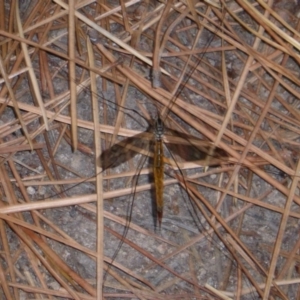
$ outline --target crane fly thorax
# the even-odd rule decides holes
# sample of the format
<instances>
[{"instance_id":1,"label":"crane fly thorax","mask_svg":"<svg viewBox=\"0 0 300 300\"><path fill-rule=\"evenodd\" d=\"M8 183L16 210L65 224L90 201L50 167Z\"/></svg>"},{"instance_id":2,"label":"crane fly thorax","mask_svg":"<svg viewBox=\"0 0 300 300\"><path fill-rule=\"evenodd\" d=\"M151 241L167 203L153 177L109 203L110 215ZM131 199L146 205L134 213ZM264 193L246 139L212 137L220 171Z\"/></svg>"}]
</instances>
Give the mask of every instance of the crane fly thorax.
<instances>
[{"instance_id":1,"label":"crane fly thorax","mask_svg":"<svg viewBox=\"0 0 300 300\"><path fill-rule=\"evenodd\" d=\"M155 140L158 141L162 140L162 139L164 132L164 126L163 122L159 116L158 116L155 121L154 132Z\"/></svg>"}]
</instances>

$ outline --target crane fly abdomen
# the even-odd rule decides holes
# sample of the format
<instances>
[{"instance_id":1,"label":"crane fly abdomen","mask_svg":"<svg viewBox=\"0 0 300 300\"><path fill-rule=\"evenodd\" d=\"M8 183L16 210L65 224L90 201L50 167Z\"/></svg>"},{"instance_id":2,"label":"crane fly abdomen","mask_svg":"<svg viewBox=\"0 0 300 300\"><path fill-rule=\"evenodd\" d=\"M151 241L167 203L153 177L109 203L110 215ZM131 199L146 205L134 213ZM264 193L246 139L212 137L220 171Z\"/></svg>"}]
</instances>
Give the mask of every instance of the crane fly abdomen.
<instances>
[{"instance_id":1,"label":"crane fly abdomen","mask_svg":"<svg viewBox=\"0 0 300 300\"><path fill-rule=\"evenodd\" d=\"M163 190L164 168L164 160L163 155L164 157L163 146L162 137L164 132L164 128L162 120L158 117L155 123L155 129L154 133L155 137L154 154L154 171L153 169L154 175L155 190L156 202L156 207L158 223L160 228L163 215Z\"/></svg>"}]
</instances>

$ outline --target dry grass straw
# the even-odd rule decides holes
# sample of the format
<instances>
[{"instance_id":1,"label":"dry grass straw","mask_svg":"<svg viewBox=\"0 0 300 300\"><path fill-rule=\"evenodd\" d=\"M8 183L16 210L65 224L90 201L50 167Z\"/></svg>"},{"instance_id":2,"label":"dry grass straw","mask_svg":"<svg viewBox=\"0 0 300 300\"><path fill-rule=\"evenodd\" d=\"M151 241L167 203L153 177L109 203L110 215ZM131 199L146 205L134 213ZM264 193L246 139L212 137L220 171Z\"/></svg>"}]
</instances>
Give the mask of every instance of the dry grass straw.
<instances>
[{"instance_id":1,"label":"dry grass straw","mask_svg":"<svg viewBox=\"0 0 300 300\"><path fill-rule=\"evenodd\" d=\"M299 298L299 182L299 61L299 20L294 14L293 2L287 2L283 9L276 3L237 1L206 2L172 1L157 3L129 1L114 7L110 2L76 1L56 1L33 1L29 7L19 9L17 1L11 1L9 7L0 6L0 77L1 193L1 256L5 264L0 264L1 299L18 299L24 292L27 297L54 299L58 297L82 299L135 297L139 299L212 299ZM153 170L142 166L138 172L133 160L122 169L101 171L97 161L103 148L108 148L122 137L143 136L144 140L152 139L152 135L128 124L128 113L138 118L155 114L157 110L172 129L186 134L181 136L166 135L165 142L204 149L211 155L216 145L229 155L217 160L208 155L205 160L190 161L166 159L170 166L165 171L173 177L164 179L166 188L178 183L201 217L194 222L180 221L178 236L164 228L170 235L143 228L133 217L130 224L126 218L104 209L105 200L117 197L131 198L154 188L151 182L109 190L113 182L134 181L136 174L147 175ZM78 232L87 238L84 245L64 229L61 222L47 216L58 214L58 208L70 208L78 204L87 224L96 220L95 244L88 239L92 232ZM62 253L76 251L87 258L86 269L97 266L91 280L62 257ZM80 151L87 158L94 156L94 170L88 170L97 177L81 177L81 170L76 171L72 164ZM83 181L96 183L96 193L69 196L64 186L75 185ZM51 187L55 192L55 199L33 200L31 194L32 186L37 189ZM110 241L121 241L129 260L116 258L109 252ZM83 115L79 108L83 91L90 96L91 115ZM97 94L100 86L104 92L112 93L118 111L112 113L112 105ZM69 165L59 159L62 148L76 150ZM82 135L93 131L93 145L82 142ZM213 163L221 165L199 173L199 166ZM123 238L121 233L124 226L128 226L128 235ZM146 101L141 104L137 99L142 93ZM73 175L65 178L60 174L69 172ZM54 141L49 138L48 131L55 136ZM198 136L186 138L191 132ZM147 155L147 149L137 151ZM26 161L25 157L33 157L32 161ZM165 220L172 218L165 212ZM136 150L135 144L127 148ZM153 243L147 248L148 240ZM19 267L26 262L26 268Z\"/></svg>"}]
</instances>

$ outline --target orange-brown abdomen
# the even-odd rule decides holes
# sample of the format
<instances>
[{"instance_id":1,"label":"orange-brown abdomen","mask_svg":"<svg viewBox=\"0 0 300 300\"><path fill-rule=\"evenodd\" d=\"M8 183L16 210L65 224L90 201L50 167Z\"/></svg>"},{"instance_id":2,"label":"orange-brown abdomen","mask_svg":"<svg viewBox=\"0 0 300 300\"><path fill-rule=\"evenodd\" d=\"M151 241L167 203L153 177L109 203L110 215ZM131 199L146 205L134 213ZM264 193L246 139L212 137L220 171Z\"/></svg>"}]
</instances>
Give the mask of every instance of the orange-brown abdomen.
<instances>
[{"instance_id":1,"label":"orange-brown abdomen","mask_svg":"<svg viewBox=\"0 0 300 300\"><path fill-rule=\"evenodd\" d=\"M163 186L164 172L163 151L163 144L161 139L157 140L155 140L154 155L154 176L155 188L156 204L157 216L159 224L159 228L161 225L161 223L163 215Z\"/></svg>"},{"instance_id":2,"label":"orange-brown abdomen","mask_svg":"<svg viewBox=\"0 0 300 300\"><path fill-rule=\"evenodd\" d=\"M155 123L155 129L154 133L155 137L154 158L154 177L155 187L156 205L158 223L160 228L163 215L163 189L164 169L163 146L162 139L164 131L164 125L160 117L158 116Z\"/></svg>"}]
</instances>

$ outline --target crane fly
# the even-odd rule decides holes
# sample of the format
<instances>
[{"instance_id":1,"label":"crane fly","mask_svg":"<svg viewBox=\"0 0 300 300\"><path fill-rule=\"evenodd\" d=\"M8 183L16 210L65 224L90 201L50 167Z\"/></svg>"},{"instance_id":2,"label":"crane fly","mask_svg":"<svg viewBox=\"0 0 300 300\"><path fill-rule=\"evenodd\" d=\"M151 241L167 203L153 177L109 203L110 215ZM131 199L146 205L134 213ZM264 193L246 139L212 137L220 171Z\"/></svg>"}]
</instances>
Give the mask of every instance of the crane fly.
<instances>
[{"instance_id":1,"label":"crane fly","mask_svg":"<svg viewBox=\"0 0 300 300\"><path fill-rule=\"evenodd\" d=\"M157 220L160 228L162 222L164 201L163 197L164 185L164 168L166 161L171 162L164 157L164 147L163 138L165 131L173 135L171 136L183 137L188 141L196 138L186 134L180 133L165 126L160 116L158 115L151 126L146 131L131 137L125 139L106 150L102 153L99 159L99 166L104 170L118 166L138 154L141 149L150 149L151 145L153 149L153 160L152 167L154 178L155 197ZM197 160L206 156L209 152L214 157L211 160L210 164L215 165L217 158L225 158L227 155L225 151L220 148L214 146L207 141L205 145L200 149L192 144L183 145L175 144L170 144L167 148L181 157L185 159L188 157L193 157L193 160ZM149 140L149 134L148 133L152 132L153 138ZM191 151L197 152L192 156Z\"/></svg>"}]
</instances>

